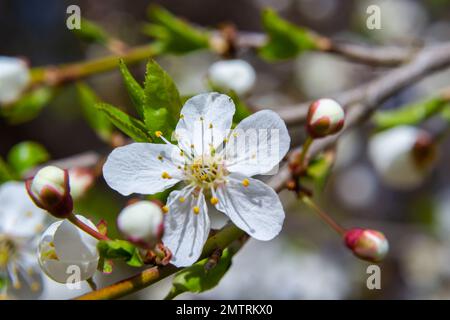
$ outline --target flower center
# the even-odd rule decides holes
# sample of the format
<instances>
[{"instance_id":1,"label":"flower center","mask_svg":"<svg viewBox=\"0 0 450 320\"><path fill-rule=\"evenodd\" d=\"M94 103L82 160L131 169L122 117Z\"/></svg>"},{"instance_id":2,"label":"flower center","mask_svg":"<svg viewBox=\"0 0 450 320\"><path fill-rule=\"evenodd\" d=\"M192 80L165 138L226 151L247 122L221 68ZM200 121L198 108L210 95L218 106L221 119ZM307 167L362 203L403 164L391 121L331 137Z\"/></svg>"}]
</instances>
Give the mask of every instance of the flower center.
<instances>
[{"instance_id":1,"label":"flower center","mask_svg":"<svg viewBox=\"0 0 450 320\"><path fill-rule=\"evenodd\" d=\"M185 165L184 170L187 179L191 184L195 185L200 188L207 189L214 187L223 182L225 177L227 173L224 167L222 159L219 157L209 156L211 157L204 156L200 156L195 158L189 163Z\"/></svg>"},{"instance_id":2,"label":"flower center","mask_svg":"<svg viewBox=\"0 0 450 320\"><path fill-rule=\"evenodd\" d=\"M16 251L16 246L13 240L7 236L5 235L1 235L0 233L0 269L4 269L6 268L8 263L14 255Z\"/></svg>"}]
</instances>

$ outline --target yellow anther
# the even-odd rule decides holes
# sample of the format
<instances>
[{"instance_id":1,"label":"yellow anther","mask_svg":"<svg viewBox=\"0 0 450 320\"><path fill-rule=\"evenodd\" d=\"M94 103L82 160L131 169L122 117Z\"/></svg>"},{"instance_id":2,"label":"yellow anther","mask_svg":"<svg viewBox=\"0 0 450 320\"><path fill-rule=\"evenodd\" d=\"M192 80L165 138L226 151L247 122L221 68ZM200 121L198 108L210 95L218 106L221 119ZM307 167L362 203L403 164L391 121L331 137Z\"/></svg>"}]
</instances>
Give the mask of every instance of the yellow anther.
<instances>
[{"instance_id":1,"label":"yellow anther","mask_svg":"<svg viewBox=\"0 0 450 320\"><path fill-rule=\"evenodd\" d=\"M180 119L184 119L184 115L182 114L180 114Z\"/></svg>"},{"instance_id":2,"label":"yellow anther","mask_svg":"<svg viewBox=\"0 0 450 320\"><path fill-rule=\"evenodd\" d=\"M201 209L197 206L195 206L193 207L193 211L195 214L199 214L200 210Z\"/></svg>"},{"instance_id":3,"label":"yellow anther","mask_svg":"<svg viewBox=\"0 0 450 320\"><path fill-rule=\"evenodd\" d=\"M250 183L248 179L246 177L242 182L242 184L244 187L248 187Z\"/></svg>"},{"instance_id":4,"label":"yellow anther","mask_svg":"<svg viewBox=\"0 0 450 320\"><path fill-rule=\"evenodd\" d=\"M180 151L180 156L184 156L184 151Z\"/></svg>"},{"instance_id":5,"label":"yellow anther","mask_svg":"<svg viewBox=\"0 0 450 320\"><path fill-rule=\"evenodd\" d=\"M164 213L168 213L169 211L168 205L167 207L166 205L162 207L163 214Z\"/></svg>"},{"instance_id":6,"label":"yellow anther","mask_svg":"<svg viewBox=\"0 0 450 320\"><path fill-rule=\"evenodd\" d=\"M163 179L171 179L172 178L169 174L168 172L164 171L161 176Z\"/></svg>"},{"instance_id":7,"label":"yellow anther","mask_svg":"<svg viewBox=\"0 0 450 320\"><path fill-rule=\"evenodd\" d=\"M155 131L155 136L159 138L160 137L162 136L162 132L160 131Z\"/></svg>"},{"instance_id":8,"label":"yellow anther","mask_svg":"<svg viewBox=\"0 0 450 320\"><path fill-rule=\"evenodd\" d=\"M185 203L185 198L184 197L180 197L179 200L179 202L183 203L184 201Z\"/></svg>"},{"instance_id":9,"label":"yellow anther","mask_svg":"<svg viewBox=\"0 0 450 320\"><path fill-rule=\"evenodd\" d=\"M37 282L33 282L30 287L33 292L36 292L40 290L40 284Z\"/></svg>"},{"instance_id":10,"label":"yellow anther","mask_svg":"<svg viewBox=\"0 0 450 320\"><path fill-rule=\"evenodd\" d=\"M209 125L209 129L212 129L213 128L213 124L211 122Z\"/></svg>"},{"instance_id":11,"label":"yellow anther","mask_svg":"<svg viewBox=\"0 0 450 320\"><path fill-rule=\"evenodd\" d=\"M195 147L194 144L191 144L190 147L191 148L193 149Z\"/></svg>"},{"instance_id":12,"label":"yellow anther","mask_svg":"<svg viewBox=\"0 0 450 320\"><path fill-rule=\"evenodd\" d=\"M210 200L210 202L212 205L216 205L219 201L220 200L216 197L212 197Z\"/></svg>"},{"instance_id":13,"label":"yellow anther","mask_svg":"<svg viewBox=\"0 0 450 320\"><path fill-rule=\"evenodd\" d=\"M158 160L162 161L163 160L163 156L162 155L158 155Z\"/></svg>"}]
</instances>

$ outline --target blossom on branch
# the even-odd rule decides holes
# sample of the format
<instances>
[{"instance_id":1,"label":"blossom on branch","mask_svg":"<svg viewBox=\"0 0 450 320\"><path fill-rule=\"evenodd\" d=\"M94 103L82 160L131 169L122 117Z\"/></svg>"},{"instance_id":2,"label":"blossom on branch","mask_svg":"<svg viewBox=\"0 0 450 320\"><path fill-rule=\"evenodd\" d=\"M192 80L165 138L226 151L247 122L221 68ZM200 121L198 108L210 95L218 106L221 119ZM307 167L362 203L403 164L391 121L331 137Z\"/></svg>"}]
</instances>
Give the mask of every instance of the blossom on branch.
<instances>
[{"instance_id":1,"label":"blossom on branch","mask_svg":"<svg viewBox=\"0 0 450 320\"><path fill-rule=\"evenodd\" d=\"M181 111L180 119L174 133L178 145L171 144L159 131L155 134L166 144L135 143L115 149L109 156L103 168L104 177L109 186L124 195L128 195L132 193L153 194L169 188L180 182L185 186L180 190L172 191L163 209L165 213L163 242L172 252L175 266L188 266L195 262L199 257L210 230L210 220L208 214L208 205L214 206L229 217L236 225L254 238L260 240L269 240L275 237L281 230L285 214L278 196L272 188L250 176L272 173L289 149L290 138L285 124L275 112L266 110L255 113L242 121L234 129L230 130L235 109L234 103L228 96L214 93L196 95L187 101Z\"/></svg>"},{"instance_id":2,"label":"blossom on branch","mask_svg":"<svg viewBox=\"0 0 450 320\"><path fill-rule=\"evenodd\" d=\"M17 100L28 84L30 77L29 70L27 65L25 61L21 59L12 57L0 56L0 104L6 104L11 103Z\"/></svg>"}]
</instances>

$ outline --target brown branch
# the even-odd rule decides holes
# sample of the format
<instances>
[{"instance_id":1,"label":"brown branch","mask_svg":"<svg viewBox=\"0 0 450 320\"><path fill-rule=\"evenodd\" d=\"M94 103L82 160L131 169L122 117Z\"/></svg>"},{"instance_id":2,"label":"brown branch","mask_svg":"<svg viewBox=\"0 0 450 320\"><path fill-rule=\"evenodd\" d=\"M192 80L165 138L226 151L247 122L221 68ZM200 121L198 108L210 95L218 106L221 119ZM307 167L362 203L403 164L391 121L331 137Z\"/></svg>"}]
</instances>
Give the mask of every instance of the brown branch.
<instances>
[{"instance_id":1,"label":"brown branch","mask_svg":"<svg viewBox=\"0 0 450 320\"><path fill-rule=\"evenodd\" d=\"M386 99L417 80L433 72L450 65L450 43L445 43L426 47L415 55L415 57L408 63L388 72L376 79L370 82L330 97L334 99L340 103L344 108L348 108L354 104L362 102L366 105L371 105L370 109L386 100ZM288 125L299 125L305 122L308 109L311 102L307 102L296 105L287 106L277 111Z\"/></svg>"}]
</instances>

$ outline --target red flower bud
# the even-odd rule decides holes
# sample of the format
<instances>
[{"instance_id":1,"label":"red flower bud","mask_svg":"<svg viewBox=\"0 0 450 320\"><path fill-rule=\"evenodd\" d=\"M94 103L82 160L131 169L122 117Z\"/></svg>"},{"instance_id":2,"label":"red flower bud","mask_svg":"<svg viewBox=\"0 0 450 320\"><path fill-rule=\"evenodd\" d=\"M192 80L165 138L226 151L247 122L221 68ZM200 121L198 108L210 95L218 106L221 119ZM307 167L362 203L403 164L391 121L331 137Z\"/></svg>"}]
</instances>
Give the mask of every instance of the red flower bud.
<instances>
[{"instance_id":1,"label":"red flower bud","mask_svg":"<svg viewBox=\"0 0 450 320\"><path fill-rule=\"evenodd\" d=\"M341 130L344 124L345 115L344 111L340 105L335 101L331 99L319 99L312 103L309 108L307 118L307 130L310 136L314 138L319 138L324 137L328 135L334 134Z\"/></svg>"},{"instance_id":2,"label":"red flower bud","mask_svg":"<svg viewBox=\"0 0 450 320\"><path fill-rule=\"evenodd\" d=\"M70 194L69 177L67 170L63 170L54 166L48 166L39 170L34 177L26 181L26 188L29 195L35 204L39 207L47 211L57 218L67 218L72 213L73 207L73 202Z\"/></svg>"},{"instance_id":3,"label":"red flower bud","mask_svg":"<svg viewBox=\"0 0 450 320\"><path fill-rule=\"evenodd\" d=\"M383 233L375 230L367 229L355 228L346 232L344 236L345 243L347 247L353 251L354 255L364 260L372 262L378 262L384 259L389 249L389 245L387 240Z\"/></svg>"}]
</instances>

